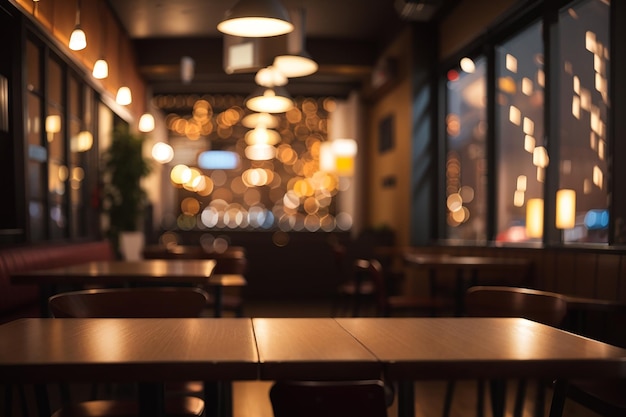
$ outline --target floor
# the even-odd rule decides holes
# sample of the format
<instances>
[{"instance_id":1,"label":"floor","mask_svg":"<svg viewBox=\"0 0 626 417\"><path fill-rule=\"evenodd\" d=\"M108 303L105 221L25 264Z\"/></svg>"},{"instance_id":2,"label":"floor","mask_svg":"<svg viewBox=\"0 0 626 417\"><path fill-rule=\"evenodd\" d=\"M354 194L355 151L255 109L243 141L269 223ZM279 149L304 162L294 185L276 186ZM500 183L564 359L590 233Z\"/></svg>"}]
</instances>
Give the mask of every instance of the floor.
<instances>
[{"instance_id":1,"label":"floor","mask_svg":"<svg viewBox=\"0 0 626 417\"><path fill-rule=\"evenodd\" d=\"M290 302L280 301L246 302L245 315L252 317L331 317L331 305L328 300L314 301L295 301ZM233 417L273 417L271 405L268 394L272 382L253 381L255 382L234 382L233 387ZM446 387L446 381L415 382L415 417L442 417L444 395ZM476 405L476 381L459 381L456 388L450 417L474 417ZM564 417L596 417L598 416L571 402L567 402ZM0 417L26 417L20 411L19 403L15 402L12 414L6 415L5 408L6 395L3 391L0 395ZM88 398L90 387L83 385L73 385L72 390L72 398ZM507 400L507 417L512 417L512 410L515 382L511 381L508 385L509 396ZM533 389L531 386L525 405L524 417L532 417ZM29 410L28 417L36 415L32 402L32 387L26 387L27 400L29 401ZM58 392L52 386L49 390L54 409L54 403L58 402ZM395 403L389 408L389 416L395 416L397 411ZM491 417L489 410L486 406L484 417ZM548 391L546 401L549 405L550 392ZM207 316L212 314L208 311Z\"/></svg>"}]
</instances>

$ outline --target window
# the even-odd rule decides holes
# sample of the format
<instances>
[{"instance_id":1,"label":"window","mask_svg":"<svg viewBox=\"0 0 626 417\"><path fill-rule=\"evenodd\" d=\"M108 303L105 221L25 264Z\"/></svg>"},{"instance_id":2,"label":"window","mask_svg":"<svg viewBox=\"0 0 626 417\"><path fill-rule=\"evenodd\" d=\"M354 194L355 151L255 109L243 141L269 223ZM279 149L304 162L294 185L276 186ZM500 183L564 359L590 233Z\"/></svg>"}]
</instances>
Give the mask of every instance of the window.
<instances>
[{"instance_id":1,"label":"window","mask_svg":"<svg viewBox=\"0 0 626 417\"><path fill-rule=\"evenodd\" d=\"M543 217L543 209L538 214L529 212L529 228L526 227L527 211L533 210L534 203L543 199L545 174L548 160L543 123L544 101L543 87L545 80L543 65L543 47L541 35L541 24L538 22L496 47L495 63L496 67L496 149L497 207L497 241L518 242L541 238L543 226L536 230L530 227L532 222L538 220L537 216Z\"/></svg>"},{"instance_id":2,"label":"window","mask_svg":"<svg viewBox=\"0 0 626 417\"><path fill-rule=\"evenodd\" d=\"M486 227L487 190L486 119L486 60L483 56L473 60L466 56L460 63L460 67L449 70L447 74L446 153L446 173L445 177L447 217L447 238L463 240L483 241L487 240Z\"/></svg>"},{"instance_id":3,"label":"window","mask_svg":"<svg viewBox=\"0 0 626 417\"><path fill-rule=\"evenodd\" d=\"M607 189L608 167L607 162L609 149L607 133L609 66L609 5L607 1L587 0L561 10L559 18L560 57L559 68L560 89L559 188L573 190L576 196L575 215L575 225L563 231L563 241L568 242L583 242L608 243L608 193Z\"/></svg>"}]
</instances>

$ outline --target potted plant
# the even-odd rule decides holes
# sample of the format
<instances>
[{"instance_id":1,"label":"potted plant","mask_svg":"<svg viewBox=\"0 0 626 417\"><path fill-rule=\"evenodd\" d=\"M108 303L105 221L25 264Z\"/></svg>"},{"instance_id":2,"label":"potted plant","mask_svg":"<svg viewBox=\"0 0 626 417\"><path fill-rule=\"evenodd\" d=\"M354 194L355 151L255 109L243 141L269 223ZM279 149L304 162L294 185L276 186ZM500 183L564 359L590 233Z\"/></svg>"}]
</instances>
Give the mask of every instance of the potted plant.
<instances>
[{"instance_id":1,"label":"potted plant","mask_svg":"<svg viewBox=\"0 0 626 417\"><path fill-rule=\"evenodd\" d=\"M140 257L144 239L140 224L147 200L147 195L141 184L141 179L149 174L151 167L148 160L143 157L143 137L130 132L128 125L119 124L114 131L110 147L103 153L104 181L104 208L109 217L109 237L125 259L132 260ZM135 242L129 244L129 240Z\"/></svg>"}]
</instances>

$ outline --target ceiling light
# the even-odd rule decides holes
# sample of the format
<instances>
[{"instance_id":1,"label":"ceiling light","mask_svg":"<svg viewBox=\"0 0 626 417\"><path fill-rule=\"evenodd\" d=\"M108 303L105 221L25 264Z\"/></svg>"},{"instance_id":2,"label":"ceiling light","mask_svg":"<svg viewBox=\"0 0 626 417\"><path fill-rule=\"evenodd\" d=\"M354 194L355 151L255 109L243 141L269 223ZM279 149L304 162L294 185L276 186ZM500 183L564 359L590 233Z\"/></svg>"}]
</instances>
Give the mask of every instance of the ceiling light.
<instances>
[{"instance_id":1,"label":"ceiling light","mask_svg":"<svg viewBox=\"0 0 626 417\"><path fill-rule=\"evenodd\" d=\"M98 59L94 64L93 70L92 74L94 78L99 79L103 79L108 77L108 64L106 60L104 59Z\"/></svg>"},{"instance_id":2,"label":"ceiling light","mask_svg":"<svg viewBox=\"0 0 626 417\"><path fill-rule=\"evenodd\" d=\"M75 28L71 34L69 42L69 48L75 51L78 51L86 48L87 43L86 42L86 36L84 32L79 25L76 25Z\"/></svg>"},{"instance_id":3,"label":"ceiling light","mask_svg":"<svg viewBox=\"0 0 626 417\"><path fill-rule=\"evenodd\" d=\"M281 55L274 58L273 66L276 68L287 77L290 78L301 77L310 75L314 73L318 70L318 65L304 50L298 55Z\"/></svg>"},{"instance_id":4,"label":"ceiling light","mask_svg":"<svg viewBox=\"0 0 626 417\"><path fill-rule=\"evenodd\" d=\"M69 44L69 49L76 51L81 50L86 48L87 44L86 40L86 36L84 32L80 26L80 0L77 0L76 21L75 27L70 37Z\"/></svg>"},{"instance_id":5,"label":"ceiling light","mask_svg":"<svg viewBox=\"0 0 626 417\"><path fill-rule=\"evenodd\" d=\"M132 96L130 88L126 86L123 86L118 89L116 96L116 102L121 105L128 105L132 103Z\"/></svg>"},{"instance_id":6,"label":"ceiling light","mask_svg":"<svg viewBox=\"0 0 626 417\"><path fill-rule=\"evenodd\" d=\"M280 142L281 138L279 133L271 129L267 129L261 125L254 129L247 132L244 137L246 144L251 145L263 144L266 145L274 145Z\"/></svg>"},{"instance_id":7,"label":"ceiling light","mask_svg":"<svg viewBox=\"0 0 626 417\"><path fill-rule=\"evenodd\" d=\"M148 133L153 131L155 127L155 121L154 116L150 113L145 113L140 117L138 125L138 130L145 133Z\"/></svg>"},{"instance_id":8,"label":"ceiling light","mask_svg":"<svg viewBox=\"0 0 626 417\"><path fill-rule=\"evenodd\" d=\"M246 147L244 151L246 157L251 160L260 161L265 160L269 160L274 158L276 153L276 149L274 146L265 144L259 144Z\"/></svg>"},{"instance_id":9,"label":"ceiling light","mask_svg":"<svg viewBox=\"0 0 626 417\"><path fill-rule=\"evenodd\" d=\"M239 0L231 9L227 10L222 21L217 25L217 29L221 32L230 35L245 37L266 37L282 35L291 32L294 28L287 11L278 0Z\"/></svg>"},{"instance_id":10,"label":"ceiling light","mask_svg":"<svg viewBox=\"0 0 626 417\"><path fill-rule=\"evenodd\" d=\"M294 105L293 101L291 97L284 87L277 86L273 88L258 87L251 96L246 99L245 104L249 109L257 112L278 113L282 113L291 109Z\"/></svg>"},{"instance_id":11,"label":"ceiling light","mask_svg":"<svg viewBox=\"0 0 626 417\"><path fill-rule=\"evenodd\" d=\"M270 66L269 67L263 68L258 71L255 76L255 80L256 84L266 87L283 86L287 84L288 80L286 76L279 70L276 67Z\"/></svg>"},{"instance_id":12,"label":"ceiling light","mask_svg":"<svg viewBox=\"0 0 626 417\"><path fill-rule=\"evenodd\" d=\"M289 12L294 24L294 30L286 36L287 45L286 52L275 57L273 66L288 78L301 77L310 75L314 73L318 70L318 64L314 61L306 50L305 45L306 32L305 25L305 8L299 8Z\"/></svg>"},{"instance_id":13,"label":"ceiling light","mask_svg":"<svg viewBox=\"0 0 626 417\"><path fill-rule=\"evenodd\" d=\"M278 127L278 119L274 116L268 113L251 113L243 118L240 123L245 127L251 128L255 128L260 125L263 125L264 127L272 129Z\"/></svg>"}]
</instances>

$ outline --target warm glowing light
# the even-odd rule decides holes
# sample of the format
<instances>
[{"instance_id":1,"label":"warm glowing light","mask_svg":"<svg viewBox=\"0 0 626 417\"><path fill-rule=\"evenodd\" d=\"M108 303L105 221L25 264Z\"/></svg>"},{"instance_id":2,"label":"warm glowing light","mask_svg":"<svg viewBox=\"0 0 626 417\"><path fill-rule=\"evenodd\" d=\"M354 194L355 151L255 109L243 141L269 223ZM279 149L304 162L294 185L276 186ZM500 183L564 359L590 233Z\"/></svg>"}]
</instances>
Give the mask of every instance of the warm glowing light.
<instances>
[{"instance_id":1,"label":"warm glowing light","mask_svg":"<svg viewBox=\"0 0 626 417\"><path fill-rule=\"evenodd\" d=\"M526 135L534 135L534 129L535 125L533 121L529 118L528 117L524 117L523 122L523 130Z\"/></svg>"},{"instance_id":2,"label":"warm glowing light","mask_svg":"<svg viewBox=\"0 0 626 417\"><path fill-rule=\"evenodd\" d=\"M104 59L98 59L94 64L93 70L92 73L93 77L97 79L104 79L108 77L108 64L106 60Z\"/></svg>"},{"instance_id":3,"label":"warm glowing light","mask_svg":"<svg viewBox=\"0 0 626 417\"><path fill-rule=\"evenodd\" d=\"M272 19L256 17L243 17L241 18L233 19L222 21L217 27L220 32L234 36L249 37L271 37L285 34L293 30L293 25L290 23L276 19Z\"/></svg>"},{"instance_id":4,"label":"warm glowing light","mask_svg":"<svg viewBox=\"0 0 626 417\"><path fill-rule=\"evenodd\" d=\"M81 26L76 26L71 34L69 42L69 48L72 50L77 51L85 49L87 45L86 36L84 32L80 27Z\"/></svg>"},{"instance_id":5,"label":"warm glowing light","mask_svg":"<svg viewBox=\"0 0 626 417\"><path fill-rule=\"evenodd\" d=\"M269 129L272 129L278 127L278 119L274 116L268 113L251 113L243 118L241 121L241 124L246 127L253 129L260 125L261 125Z\"/></svg>"},{"instance_id":6,"label":"warm glowing light","mask_svg":"<svg viewBox=\"0 0 626 417\"><path fill-rule=\"evenodd\" d=\"M306 55L279 55L281 56L276 56L273 62L273 67L277 68L282 74L288 78L304 77L312 74L317 71L319 66L313 59Z\"/></svg>"},{"instance_id":7,"label":"warm glowing light","mask_svg":"<svg viewBox=\"0 0 626 417\"><path fill-rule=\"evenodd\" d=\"M246 144L251 145L261 144L270 145L275 145L280 142L281 138L279 133L274 130L266 129L263 125L259 125L254 129L247 132L244 137Z\"/></svg>"},{"instance_id":8,"label":"warm glowing light","mask_svg":"<svg viewBox=\"0 0 626 417\"><path fill-rule=\"evenodd\" d=\"M593 182L598 188L603 189L603 173L600 167L596 165L593 168L593 172L592 176Z\"/></svg>"},{"instance_id":9,"label":"warm glowing light","mask_svg":"<svg viewBox=\"0 0 626 417\"><path fill-rule=\"evenodd\" d=\"M524 150L530 153L533 153L535 148L536 142L535 138L534 137L529 135L525 135L524 144Z\"/></svg>"},{"instance_id":10,"label":"warm glowing light","mask_svg":"<svg viewBox=\"0 0 626 417\"><path fill-rule=\"evenodd\" d=\"M570 229L575 226L576 208L576 194L574 190L570 189L562 189L557 191L556 196L556 227L559 229Z\"/></svg>"},{"instance_id":11,"label":"warm glowing light","mask_svg":"<svg viewBox=\"0 0 626 417\"><path fill-rule=\"evenodd\" d=\"M72 152L83 152L87 151L92 148L93 142L93 135L88 131L81 131L76 136L72 138L70 145Z\"/></svg>"},{"instance_id":12,"label":"warm glowing light","mask_svg":"<svg viewBox=\"0 0 626 417\"><path fill-rule=\"evenodd\" d=\"M265 144L258 144L256 145L252 145L245 148L245 156L249 159L255 161L269 160L275 158L276 149L274 146Z\"/></svg>"},{"instance_id":13,"label":"warm glowing light","mask_svg":"<svg viewBox=\"0 0 626 417\"><path fill-rule=\"evenodd\" d=\"M454 194L450 194L447 198L446 204L449 211L454 212L458 212L456 211L462 210L462 203L463 201L461 195L457 193L452 193Z\"/></svg>"},{"instance_id":14,"label":"warm glowing light","mask_svg":"<svg viewBox=\"0 0 626 417\"><path fill-rule=\"evenodd\" d=\"M467 73L473 73L475 70L475 64L474 62L471 58L465 57L460 60L460 66L463 71Z\"/></svg>"},{"instance_id":15,"label":"warm glowing light","mask_svg":"<svg viewBox=\"0 0 626 417\"><path fill-rule=\"evenodd\" d=\"M544 204L543 199L537 198L532 198L527 201L526 212L526 233L527 237L532 238L541 238L543 235L543 218Z\"/></svg>"},{"instance_id":16,"label":"warm glowing light","mask_svg":"<svg viewBox=\"0 0 626 417\"><path fill-rule=\"evenodd\" d=\"M518 126L521 124L521 112L518 108L514 106L510 106L509 113L509 120L514 124Z\"/></svg>"},{"instance_id":17,"label":"warm glowing light","mask_svg":"<svg viewBox=\"0 0 626 417\"><path fill-rule=\"evenodd\" d=\"M513 203L515 207L521 207L524 205L525 197L525 192L521 190L516 190L514 193L514 199Z\"/></svg>"},{"instance_id":18,"label":"warm glowing light","mask_svg":"<svg viewBox=\"0 0 626 417\"><path fill-rule=\"evenodd\" d=\"M255 81L258 85L270 88L276 86L283 86L287 84L288 80L286 76L279 70L272 66L271 66L258 70L255 76Z\"/></svg>"},{"instance_id":19,"label":"warm glowing light","mask_svg":"<svg viewBox=\"0 0 626 417\"><path fill-rule=\"evenodd\" d=\"M534 89L533 82L530 78L524 77L522 80L522 93L528 96L532 95Z\"/></svg>"},{"instance_id":20,"label":"warm glowing light","mask_svg":"<svg viewBox=\"0 0 626 417\"><path fill-rule=\"evenodd\" d=\"M162 164L168 163L172 160L174 156L174 152L172 147L168 144L163 142L158 142L153 145L151 153L154 160Z\"/></svg>"},{"instance_id":21,"label":"warm glowing light","mask_svg":"<svg viewBox=\"0 0 626 417\"><path fill-rule=\"evenodd\" d=\"M547 151L545 147L541 146L536 146L533 151L533 164L538 167L543 168L547 167L549 164L549 159Z\"/></svg>"},{"instance_id":22,"label":"warm glowing light","mask_svg":"<svg viewBox=\"0 0 626 417\"><path fill-rule=\"evenodd\" d=\"M153 115L149 113L146 113L142 114L139 120L138 126L138 130L141 132L148 133L153 131L155 127L155 120Z\"/></svg>"},{"instance_id":23,"label":"warm glowing light","mask_svg":"<svg viewBox=\"0 0 626 417\"><path fill-rule=\"evenodd\" d=\"M527 185L527 177L524 175L520 175L517 179L517 184L516 189L522 191L526 191Z\"/></svg>"},{"instance_id":24,"label":"warm glowing light","mask_svg":"<svg viewBox=\"0 0 626 417\"><path fill-rule=\"evenodd\" d=\"M514 73L517 73L518 67L518 62L516 58L512 55L511 54L507 54L505 59L505 63L506 69Z\"/></svg>"},{"instance_id":25,"label":"warm glowing light","mask_svg":"<svg viewBox=\"0 0 626 417\"><path fill-rule=\"evenodd\" d=\"M51 115L46 117L45 128L46 132L50 134L53 133L59 133L61 129L61 117L58 115Z\"/></svg>"},{"instance_id":26,"label":"warm glowing light","mask_svg":"<svg viewBox=\"0 0 626 417\"><path fill-rule=\"evenodd\" d=\"M283 87L279 86L275 88L265 88L261 91L258 91L247 99L245 104L250 110L258 112L277 113L283 113L293 108L294 104L291 98Z\"/></svg>"},{"instance_id":27,"label":"warm glowing light","mask_svg":"<svg viewBox=\"0 0 626 417\"><path fill-rule=\"evenodd\" d=\"M125 86L123 86L118 89L116 96L116 102L121 105L128 105L132 103L132 94L130 88Z\"/></svg>"}]
</instances>

